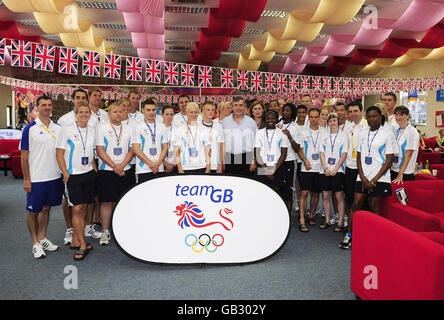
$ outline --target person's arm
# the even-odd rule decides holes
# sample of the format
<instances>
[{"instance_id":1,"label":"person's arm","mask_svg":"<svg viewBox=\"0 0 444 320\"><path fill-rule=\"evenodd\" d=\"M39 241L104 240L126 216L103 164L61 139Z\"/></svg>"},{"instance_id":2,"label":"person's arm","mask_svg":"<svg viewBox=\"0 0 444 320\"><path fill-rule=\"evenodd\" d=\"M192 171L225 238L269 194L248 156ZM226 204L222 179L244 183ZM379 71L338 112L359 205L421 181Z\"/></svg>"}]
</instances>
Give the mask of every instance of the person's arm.
<instances>
[{"instance_id":1,"label":"person's arm","mask_svg":"<svg viewBox=\"0 0 444 320\"><path fill-rule=\"evenodd\" d=\"M120 173L118 172L117 172L115 168L116 168L117 164L112 161L112 160L106 152L105 149L105 147L100 145L96 145L96 150L97 154L102 161L107 165L113 169L118 175Z\"/></svg>"},{"instance_id":2,"label":"person's arm","mask_svg":"<svg viewBox=\"0 0 444 320\"><path fill-rule=\"evenodd\" d=\"M180 156L181 148L180 146L174 146L174 155L175 157L178 170L179 173L184 173L183 167L182 165Z\"/></svg>"},{"instance_id":3,"label":"person's arm","mask_svg":"<svg viewBox=\"0 0 444 320\"><path fill-rule=\"evenodd\" d=\"M220 162L217 169L217 173L221 173L223 172L224 164L224 143L219 143L219 155Z\"/></svg>"},{"instance_id":4,"label":"person's arm","mask_svg":"<svg viewBox=\"0 0 444 320\"><path fill-rule=\"evenodd\" d=\"M211 151L210 153L211 148L210 144L204 146L204 150L206 163L206 168L205 173L210 173L211 171Z\"/></svg>"},{"instance_id":5,"label":"person's arm","mask_svg":"<svg viewBox=\"0 0 444 320\"><path fill-rule=\"evenodd\" d=\"M325 155L323 151L320 151L320 159L322 166L323 169L324 167L324 172L325 176L330 176L331 174L330 170L329 170L325 160Z\"/></svg>"},{"instance_id":6,"label":"person's arm","mask_svg":"<svg viewBox=\"0 0 444 320\"><path fill-rule=\"evenodd\" d=\"M303 151L305 149L301 148L300 148L297 153L301 160L304 164L307 171L310 171L312 167L310 162L306 159L304 154Z\"/></svg>"},{"instance_id":7,"label":"person's arm","mask_svg":"<svg viewBox=\"0 0 444 320\"><path fill-rule=\"evenodd\" d=\"M23 182L24 189L25 191L30 193L32 191L31 184L29 166L29 150L21 150L21 165L23 173L24 183Z\"/></svg>"},{"instance_id":8,"label":"person's arm","mask_svg":"<svg viewBox=\"0 0 444 320\"><path fill-rule=\"evenodd\" d=\"M151 168L154 166L154 163L151 161L149 159L144 153L141 149L141 144L139 143L133 143L132 146L132 151L137 157Z\"/></svg>"},{"instance_id":9,"label":"person's arm","mask_svg":"<svg viewBox=\"0 0 444 320\"><path fill-rule=\"evenodd\" d=\"M159 158L157 162L154 164L158 167L160 166L165 159L168 152L168 143L166 142L164 143L162 143L161 153Z\"/></svg>"},{"instance_id":10,"label":"person's arm","mask_svg":"<svg viewBox=\"0 0 444 320\"><path fill-rule=\"evenodd\" d=\"M278 161L275 166L275 172L280 168L286 159L287 155L287 152L288 148L286 147L281 147L281 154L278 160Z\"/></svg>"},{"instance_id":11,"label":"person's arm","mask_svg":"<svg viewBox=\"0 0 444 320\"><path fill-rule=\"evenodd\" d=\"M334 176L336 175L339 169L346 159L347 157L347 152L343 152L341 156L335 167L331 173L333 173L330 175Z\"/></svg>"},{"instance_id":12,"label":"person's arm","mask_svg":"<svg viewBox=\"0 0 444 320\"><path fill-rule=\"evenodd\" d=\"M370 183L373 187L376 186L377 181L391 168L393 159L394 158L394 154L386 154L386 161L375 177L372 179L371 179Z\"/></svg>"},{"instance_id":13,"label":"person's arm","mask_svg":"<svg viewBox=\"0 0 444 320\"><path fill-rule=\"evenodd\" d=\"M360 177L362 184L362 190L363 192L365 188L366 189L370 192L373 188L370 184L368 179L364 175L361 163L361 152L359 151L358 150L356 159L357 163L358 173Z\"/></svg>"},{"instance_id":14,"label":"person's arm","mask_svg":"<svg viewBox=\"0 0 444 320\"><path fill-rule=\"evenodd\" d=\"M406 150L406 154L402 165L397 176L395 180L393 180L394 183L401 184L403 183L403 175L412 157L414 150Z\"/></svg>"},{"instance_id":15,"label":"person's arm","mask_svg":"<svg viewBox=\"0 0 444 320\"><path fill-rule=\"evenodd\" d=\"M281 132L286 135L290 143L292 148L296 153L298 152L300 147L298 143L296 143L296 142L291 134L289 130L285 129Z\"/></svg>"},{"instance_id":16,"label":"person's arm","mask_svg":"<svg viewBox=\"0 0 444 320\"><path fill-rule=\"evenodd\" d=\"M70 175L68 172L65 161L64 157L65 151L65 149L57 148L56 151L56 156L57 162L64 178L65 182L67 183L69 179Z\"/></svg>"}]
</instances>

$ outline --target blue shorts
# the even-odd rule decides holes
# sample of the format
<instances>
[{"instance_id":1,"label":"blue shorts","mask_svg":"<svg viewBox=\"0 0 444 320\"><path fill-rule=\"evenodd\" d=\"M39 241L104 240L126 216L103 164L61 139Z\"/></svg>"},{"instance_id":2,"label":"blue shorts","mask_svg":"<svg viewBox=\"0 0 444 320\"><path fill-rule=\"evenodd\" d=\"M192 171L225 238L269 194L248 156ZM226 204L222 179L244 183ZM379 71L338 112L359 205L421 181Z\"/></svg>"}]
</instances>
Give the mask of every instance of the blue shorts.
<instances>
[{"instance_id":1,"label":"blue shorts","mask_svg":"<svg viewBox=\"0 0 444 320\"><path fill-rule=\"evenodd\" d=\"M62 197L64 189L63 178L58 179L44 182L31 183L31 193L27 193L27 201L26 210L33 213L38 213L42 211L43 207L47 206L51 207L61 205L62 201Z\"/></svg>"}]
</instances>

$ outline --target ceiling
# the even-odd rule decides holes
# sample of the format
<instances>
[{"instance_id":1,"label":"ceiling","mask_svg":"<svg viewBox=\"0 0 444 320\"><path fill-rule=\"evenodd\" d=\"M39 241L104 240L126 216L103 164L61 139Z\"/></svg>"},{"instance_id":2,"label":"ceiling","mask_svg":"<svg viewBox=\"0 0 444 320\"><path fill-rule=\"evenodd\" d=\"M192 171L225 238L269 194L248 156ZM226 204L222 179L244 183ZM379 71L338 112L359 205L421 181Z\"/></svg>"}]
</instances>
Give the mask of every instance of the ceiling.
<instances>
[{"instance_id":1,"label":"ceiling","mask_svg":"<svg viewBox=\"0 0 444 320\"><path fill-rule=\"evenodd\" d=\"M219 8L219 0L188 0L189 4L181 2L186 0L164 0L165 10L164 18L165 32L165 61L190 62L190 53L194 50L195 42L199 41L200 29L208 26L210 8ZM265 43L267 39L267 31L284 29L290 12L307 13L314 13L323 0L268 0L260 18L255 22L246 22L244 30L240 37L231 39L231 44L227 51L222 52L220 58L214 61L214 66L229 66L233 68L238 68L239 52L249 53L252 43ZM126 28L123 13L117 9L116 0L86 1L74 0L80 7L78 16L82 21L86 21L94 25L94 36L103 38L105 47L118 54L125 55L137 55L137 51L133 46L131 34ZM359 30L363 20L368 14L361 8L350 22L343 25L336 25L324 24L318 36L311 42L302 42L298 41L290 52L283 54L275 54L271 60L260 64L259 70L280 72L286 61L289 54L294 56L302 55L307 47L325 47L330 34L342 34L355 35ZM33 13L17 13L10 11L6 5L0 0L0 21L15 21L22 26L22 32L28 35L36 35L48 38L59 45L63 45L59 34L47 34L39 26ZM375 6L378 10L379 18L396 20L406 11L413 1L430 1L428 0L400 0L396 1L378 0L365 0L364 6ZM418 32L395 30L390 33L390 38L422 39L427 30ZM380 50L385 46L384 42L377 46L355 46L353 51L346 56L351 56L356 49L365 49ZM177 8L195 8L189 12L175 12ZM333 58L329 56L327 60L317 66L327 66ZM444 0L432 0L435 2L444 5Z\"/></svg>"}]
</instances>

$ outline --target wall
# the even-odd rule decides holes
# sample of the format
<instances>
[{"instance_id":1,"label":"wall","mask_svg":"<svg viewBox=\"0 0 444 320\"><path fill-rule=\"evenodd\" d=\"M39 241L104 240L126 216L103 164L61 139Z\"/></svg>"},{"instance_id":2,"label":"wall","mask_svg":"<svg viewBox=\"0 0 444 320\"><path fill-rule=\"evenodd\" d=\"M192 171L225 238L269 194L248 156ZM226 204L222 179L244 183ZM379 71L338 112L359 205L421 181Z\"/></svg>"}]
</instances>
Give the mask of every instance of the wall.
<instances>
[{"instance_id":1,"label":"wall","mask_svg":"<svg viewBox=\"0 0 444 320\"><path fill-rule=\"evenodd\" d=\"M383 78L417 78L436 77L444 75L444 60L432 61L421 61L419 60L409 65L402 67L388 68L374 77ZM436 111L444 111L444 102L436 102L436 91L428 91L427 118L427 126L418 126L418 129L425 133L427 137L435 136L438 135L439 128L435 127L435 115ZM366 96L364 100L364 105L367 107L373 105L378 102L381 102L379 95L373 95L371 96ZM363 77L355 72L343 76L360 77ZM398 96L398 102L399 100L399 93Z\"/></svg>"}]
</instances>

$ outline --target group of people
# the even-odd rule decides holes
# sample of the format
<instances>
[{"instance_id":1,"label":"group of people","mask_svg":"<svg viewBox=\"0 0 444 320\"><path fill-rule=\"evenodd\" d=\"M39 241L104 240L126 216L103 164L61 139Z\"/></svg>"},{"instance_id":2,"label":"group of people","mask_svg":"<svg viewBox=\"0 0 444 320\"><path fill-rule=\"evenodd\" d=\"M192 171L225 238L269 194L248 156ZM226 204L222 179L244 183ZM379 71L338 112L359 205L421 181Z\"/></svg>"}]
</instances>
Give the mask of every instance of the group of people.
<instances>
[{"instance_id":1,"label":"group of people","mask_svg":"<svg viewBox=\"0 0 444 320\"><path fill-rule=\"evenodd\" d=\"M208 101L199 106L184 94L178 97L178 112L170 105L160 107L154 97L141 102L141 94L136 90L129 91L128 97L111 103L107 112L102 109L102 91L97 86L88 90L78 89L72 93L73 109L55 122L51 120L53 101L49 96L43 95L37 99L38 118L24 128L21 142L24 188L27 193L28 226L33 242L32 256L39 258L46 256L45 251L54 251L59 248L46 237L50 208L62 204L67 229L64 242L75 250L74 260L82 260L94 248L85 240L89 237L98 238L101 245L109 244L111 215L114 204L134 185L165 175L189 173L194 174L233 174L259 180L280 194L291 214L295 199L299 212L299 231L306 232L315 225L314 214L322 192L325 218L320 225L321 230L333 225L331 197L337 222L333 231L340 232L348 228L340 247L346 249L351 246L353 213L362 207L368 196L371 211L378 213L380 198L391 194L391 181L400 182L414 179L415 163L419 145L419 134L409 123L409 108L396 105L396 95L390 92L384 96L384 108L373 106L367 108L363 117L363 107L358 100L347 104L340 102L333 107L313 108L310 95L304 96L298 105L281 100L273 101L266 106L260 101L252 101L248 108L243 97L233 97L231 102L225 102L217 106ZM310 193L310 208L307 218L305 214ZM95 229L98 224L102 226L101 233Z\"/></svg>"}]
</instances>

